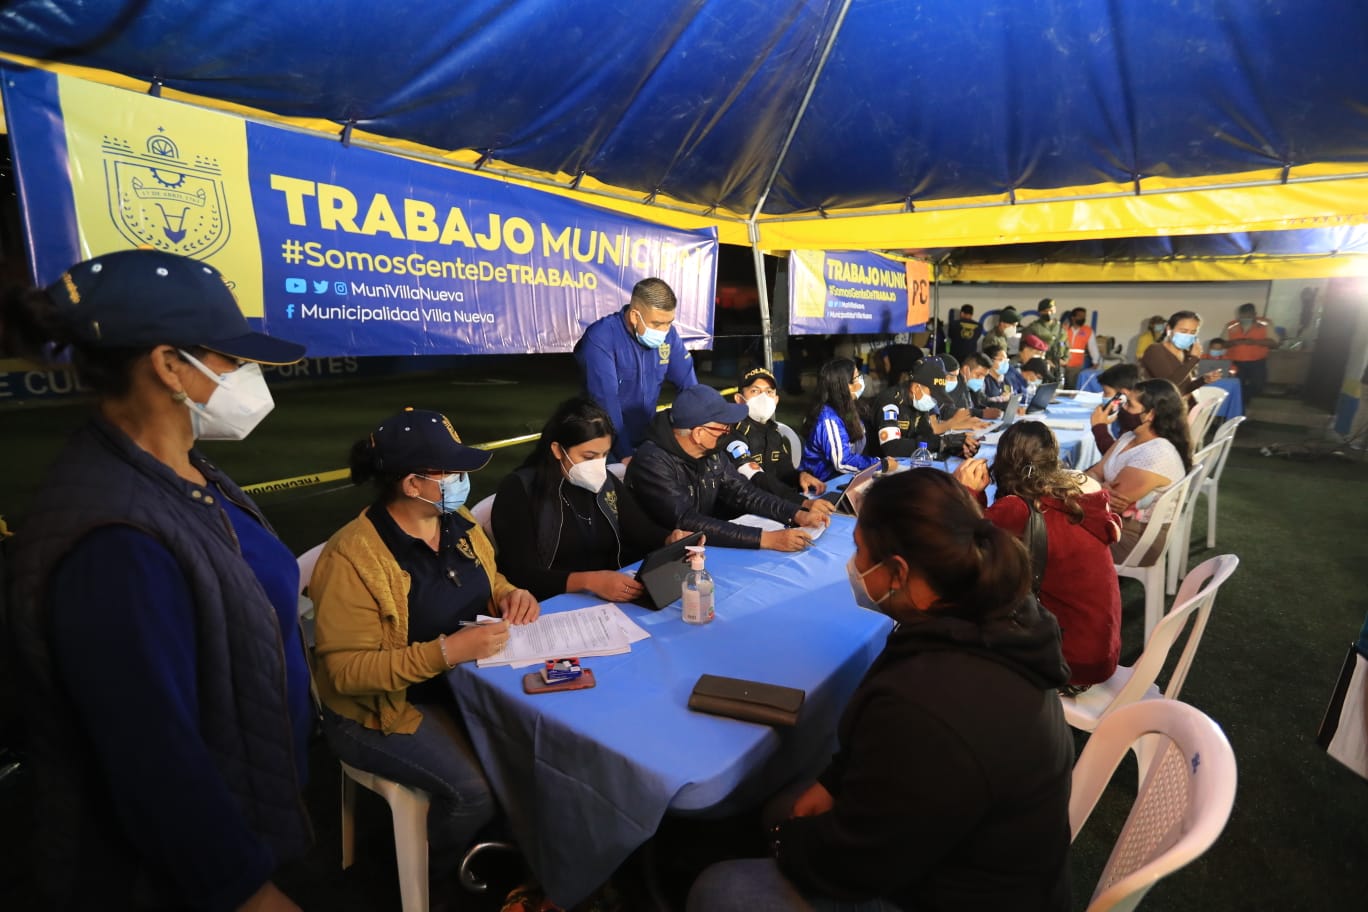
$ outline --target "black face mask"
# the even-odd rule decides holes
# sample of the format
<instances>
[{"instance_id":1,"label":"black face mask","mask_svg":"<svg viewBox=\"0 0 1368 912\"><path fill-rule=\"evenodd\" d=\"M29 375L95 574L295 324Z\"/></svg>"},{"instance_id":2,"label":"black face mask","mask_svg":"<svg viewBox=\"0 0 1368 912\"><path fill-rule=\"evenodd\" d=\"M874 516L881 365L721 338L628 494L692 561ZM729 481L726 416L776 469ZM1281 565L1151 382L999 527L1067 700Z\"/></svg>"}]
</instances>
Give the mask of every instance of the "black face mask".
<instances>
[{"instance_id":1,"label":"black face mask","mask_svg":"<svg viewBox=\"0 0 1368 912\"><path fill-rule=\"evenodd\" d=\"M1072 320L1075 326L1084 326L1086 323L1086 316L1082 317L1076 317Z\"/></svg>"},{"instance_id":2,"label":"black face mask","mask_svg":"<svg viewBox=\"0 0 1368 912\"><path fill-rule=\"evenodd\" d=\"M1117 423L1124 432L1133 432L1144 423L1143 414L1134 414L1123 408L1120 411L1117 417Z\"/></svg>"}]
</instances>

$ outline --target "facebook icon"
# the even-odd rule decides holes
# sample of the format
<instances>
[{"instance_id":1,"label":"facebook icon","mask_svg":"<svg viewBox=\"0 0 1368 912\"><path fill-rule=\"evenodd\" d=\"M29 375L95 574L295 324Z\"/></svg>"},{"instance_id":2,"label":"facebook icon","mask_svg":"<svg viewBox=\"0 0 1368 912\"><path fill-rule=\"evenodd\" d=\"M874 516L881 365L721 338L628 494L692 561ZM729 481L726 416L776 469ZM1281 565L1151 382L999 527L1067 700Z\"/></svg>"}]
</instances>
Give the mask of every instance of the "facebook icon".
<instances>
[{"instance_id":1,"label":"facebook icon","mask_svg":"<svg viewBox=\"0 0 1368 912\"><path fill-rule=\"evenodd\" d=\"M287 319L292 319L294 315L295 305L292 303L286 305L286 313Z\"/></svg>"}]
</instances>

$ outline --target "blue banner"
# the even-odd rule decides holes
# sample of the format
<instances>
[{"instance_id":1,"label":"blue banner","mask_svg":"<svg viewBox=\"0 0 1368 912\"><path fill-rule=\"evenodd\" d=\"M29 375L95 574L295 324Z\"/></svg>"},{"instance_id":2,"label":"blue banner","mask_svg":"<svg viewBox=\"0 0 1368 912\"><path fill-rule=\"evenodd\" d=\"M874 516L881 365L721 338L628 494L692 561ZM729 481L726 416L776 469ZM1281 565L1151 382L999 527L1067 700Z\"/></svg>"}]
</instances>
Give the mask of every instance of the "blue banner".
<instances>
[{"instance_id":1,"label":"blue banner","mask_svg":"<svg viewBox=\"0 0 1368 912\"><path fill-rule=\"evenodd\" d=\"M653 275L664 279L678 295L677 329L689 347L707 346L712 336L717 247L715 230L687 231L662 227L530 188L254 122L238 117L40 71L4 69L4 100L35 280L46 285L74 262L112 250L146 245L203 259L221 269L250 320L266 331L307 344L310 356L566 352L591 322L624 306L636 281Z\"/></svg>"},{"instance_id":2,"label":"blue banner","mask_svg":"<svg viewBox=\"0 0 1368 912\"><path fill-rule=\"evenodd\" d=\"M894 259L877 253L838 251L792 251L789 258L790 334L892 334L922 330L929 318L930 266L923 261Z\"/></svg>"}]
</instances>

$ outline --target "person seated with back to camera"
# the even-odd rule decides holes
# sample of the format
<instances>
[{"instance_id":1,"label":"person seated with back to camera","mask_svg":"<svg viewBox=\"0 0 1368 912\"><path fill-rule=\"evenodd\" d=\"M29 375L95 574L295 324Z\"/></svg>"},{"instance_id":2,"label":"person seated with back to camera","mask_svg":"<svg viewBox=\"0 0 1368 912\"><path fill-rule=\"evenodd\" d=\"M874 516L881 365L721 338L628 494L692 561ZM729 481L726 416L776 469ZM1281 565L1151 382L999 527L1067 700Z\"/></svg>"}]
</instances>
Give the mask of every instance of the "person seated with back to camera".
<instances>
[{"instance_id":1,"label":"person seated with back to camera","mask_svg":"<svg viewBox=\"0 0 1368 912\"><path fill-rule=\"evenodd\" d=\"M865 388L864 380L854 362L848 359L838 358L825 363L818 373L818 384L813 403L805 420L803 430L804 444L799 469L824 482L843 474L853 474L883 462L887 471L896 468L896 461L869 454L869 435L858 401Z\"/></svg>"},{"instance_id":2,"label":"person seated with back to camera","mask_svg":"<svg viewBox=\"0 0 1368 912\"><path fill-rule=\"evenodd\" d=\"M502 479L492 509L491 526L498 548L499 564L506 577L542 601L560 593L586 591L611 601L628 602L642 596L643 586L633 577L618 570L640 559L649 551L688 536L689 532L658 525L647 516L628 487L606 468L615 432L606 411L584 396L562 402L545 425L537 445L521 467Z\"/></svg>"},{"instance_id":3,"label":"person seated with back to camera","mask_svg":"<svg viewBox=\"0 0 1368 912\"><path fill-rule=\"evenodd\" d=\"M1103 390L1103 401L1093 411L1090 418L1091 431L1100 454L1105 455L1116 442L1114 428L1122 432L1133 431L1138 426L1139 418L1124 409L1124 402L1118 396L1133 398L1135 387L1140 383L1140 371L1137 365L1126 363L1112 365L1096 377Z\"/></svg>"},{"instance_id":4,"label":"person seated with back to camera","mask_svg":"<svg viewBox=\"0 0 1368 912\"><path fill-rule=\"evenodd\" d=\"M827 501L818 499L809 500L807 495L822 495L826 489L825 482L806 472L796 469L790 442L780 430L774 415L779 399L777 387L773 374L763 367L756 367L746 372L740 380L734 401L747 407L748 415L722 441L722 448L742 476L761 488L796 505L805 505L809 509L830 513L835 507Z\"/></svg>"},{"instance_id":5,"label":"person seated with back to camera","mask_svg":"<svg viewBox=\"0 0 1368 912\"><path fill-rule=\"evenodd\" d=\"M1070 908L1068 803L1075 748L1055 689L1067 683L1058 623L1031 595L1030 561L1021 543L982 516L968 492L947 473L922 469L876 479L856 520L855 552L847 566L854 602L898 622L842 712L837 731L838 751L814 783L783 790L766 808L770 857L724 861L706 869L690 889L687 912L953 910L957 912L1064 912Z\"/></svg>"},{"instance_id":6,"label":"person seated with back to camera","mask_svg":"<svg viewBox=\"0 0 1368 912\"><path fill-rule=\"evenodd\" d=\"M958 371L958 381L953 385L947 385L947 393L951 399L952 407L956 412L962 409L967 410L972 417L983 419L997 419L1002 417L1002 409L991 406L986 395L986 379L989 369L989 362L984 356L971 352L961 361ZM947 370L952 360L946 355Z\"/></svg>"},{"instance_id":7,"label":"person seated with back to camera","mask_svg":"<svg viewBox=\"0 0 1368 912\"><path fill-rule=\"evenodd\" d=\"M940 436L961 430L978 430L987 423L973 417L966 409L957 410L949 420L941 420L936 411L951 406L951 401L946 391L950 378L958 375L948 373L942 359L950 356L932 356L921 360L912 370L904 374L895 388L887 392L878 405L878 439L881 452L888 457L907 457L913 455L924 441L934 454L941 450ZM966 435L954 455L972 456L978 450L978 441L971 435Z\"/></svg>"},{"instance_id":8,"label":"person seated with back to camera","mask_svg":"<svg viewBox=\"0 0 1368 912\"><path fill-rule=\"evenodd\" d=\"M807 527L825 526L829 521L827 513L795 505L761 489L741 476L721 451L720 442L749 413L746 406L726 402L717 391L703 384L680 391L670 408L661 413L626 471L626 481L646 512L658 525L704 532L711 546L797 551L810 547L812 538L802 527L766 531L720 519L718 510L729 510L731 515L753 514L783 523Z\"/></svg>"},{"instance_id":9,"label":"person seated with back to camera","mask_svg":"<svg viewBox=\"0 0 1368 912\"><path fill-rule=\"evenodd\" d=\"M1136 386L1122 410L1130 413L1136 429L1124 433L1102 459L1086 472L1110 491L1112 506L1123 516L1121 539L1111 546L1114 560L1120 562L1127 558L1151 520L1153 502L1192 469L1192 455L1186 404L1175 386L1167 380L1144 380ZM1165 540L1161 534L1141 561L1141 565L1149 565L1156 560ZM1156 517L1167 525L1173 516Z\"/></svg>"},{"instance_id":10,"label":"person seated with back to camera","mask_svg":"<svg viewBox=\"0 0 1368 912\"><path fill-rule=\"evenodd\" d=\"M1110 494L1084 473L1070 471L1060 464L1058 444L1052 430L1041 422L1015 422L1001 436L991 468L981 459L968 460L956 469L954 475L984 503L990 479L996 481L996 499L984 512L985 517L1026 543L1030 551L1029 522L1032 509L1042 515L1046 532L1046 559L1043 570L1037 598L1058 620L1063 641L1063 655L1070 668L1069 686L1077 690L1109 679L1118 666L1120 646L1121 606L1118 578L1109 546L1120 539L1121 519L1110 508Z\"/></svg>"},{"instance_id":11,"label":"person seated with back to camera","mask_svg":"<svg viewBox=\"0 0 1368 912\"><path fill-rule=\"evenodd\" d=\"M458 664L494 655L507 644L510 624L526 624L537 618L541 608L532 594L507 580L495 564L494 548L464 504L470 488L469 473L487 466L491 453L463 445L448 418L434 411L407 409L392 416L351 447L350 466L353 483L373 482L378 492L374 503L331 537L319 557L308 587L316 612L314 678L323 709L323 730L333 751L345 763L428 793L432 801L426 822L433 883L444 891L475 834L495 817L496 805L485 775L459 725L459 713L445 675ZM474 624L479 614L499 615L502 621Z\"/></svg>"}]
</instances>

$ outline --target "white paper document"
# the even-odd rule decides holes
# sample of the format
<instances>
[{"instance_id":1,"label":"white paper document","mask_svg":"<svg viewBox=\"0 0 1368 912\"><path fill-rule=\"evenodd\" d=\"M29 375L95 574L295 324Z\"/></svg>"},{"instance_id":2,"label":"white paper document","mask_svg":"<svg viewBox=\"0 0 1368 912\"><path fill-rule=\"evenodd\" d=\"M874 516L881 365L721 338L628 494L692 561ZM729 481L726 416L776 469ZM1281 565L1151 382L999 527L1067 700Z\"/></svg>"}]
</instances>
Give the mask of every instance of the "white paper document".
<instances>
[{"instance_id":1,"label":"white paper document","mask_svg":"<svg viewBox=\"0 0 1368 912\"><path fill-rule=\"evenodd\" d=\"M1091 425L1087 419L1077 418L1066 418L1051 416L1047 414L1038 414L1025 416L1017 420L1025 420L1038 421L1053 429L1064 430L1087 430Z\"/></svg>"},{"instance_id":2,"label":"white paper document","mask_svg":"<svg viewBox=\"0 0 1368 912\"><path fill-rule=\"evenodd\" d=\"M630 651L630 644L649 635L628 618L615 604L602 604L580 609L543 615L530 624L509 627L509 640L502 651L476 662L479 667L506 665L520 667L539 664L548 659L618 654Z\"/></svg>"},{"instance_id":3,"label":"white paper document","mask_svg":"<svg viewBox=\"0 0 1368 912\"><path fill-rule=\"evenodd\" d=\"M731 520L734 524L757 528L763 531L778 531L787 528L785 524L778 521L752 514L747 514ZM825 525L815 527L801 527L815 543L827 529Z\"/></svg>"}]
</instances>

